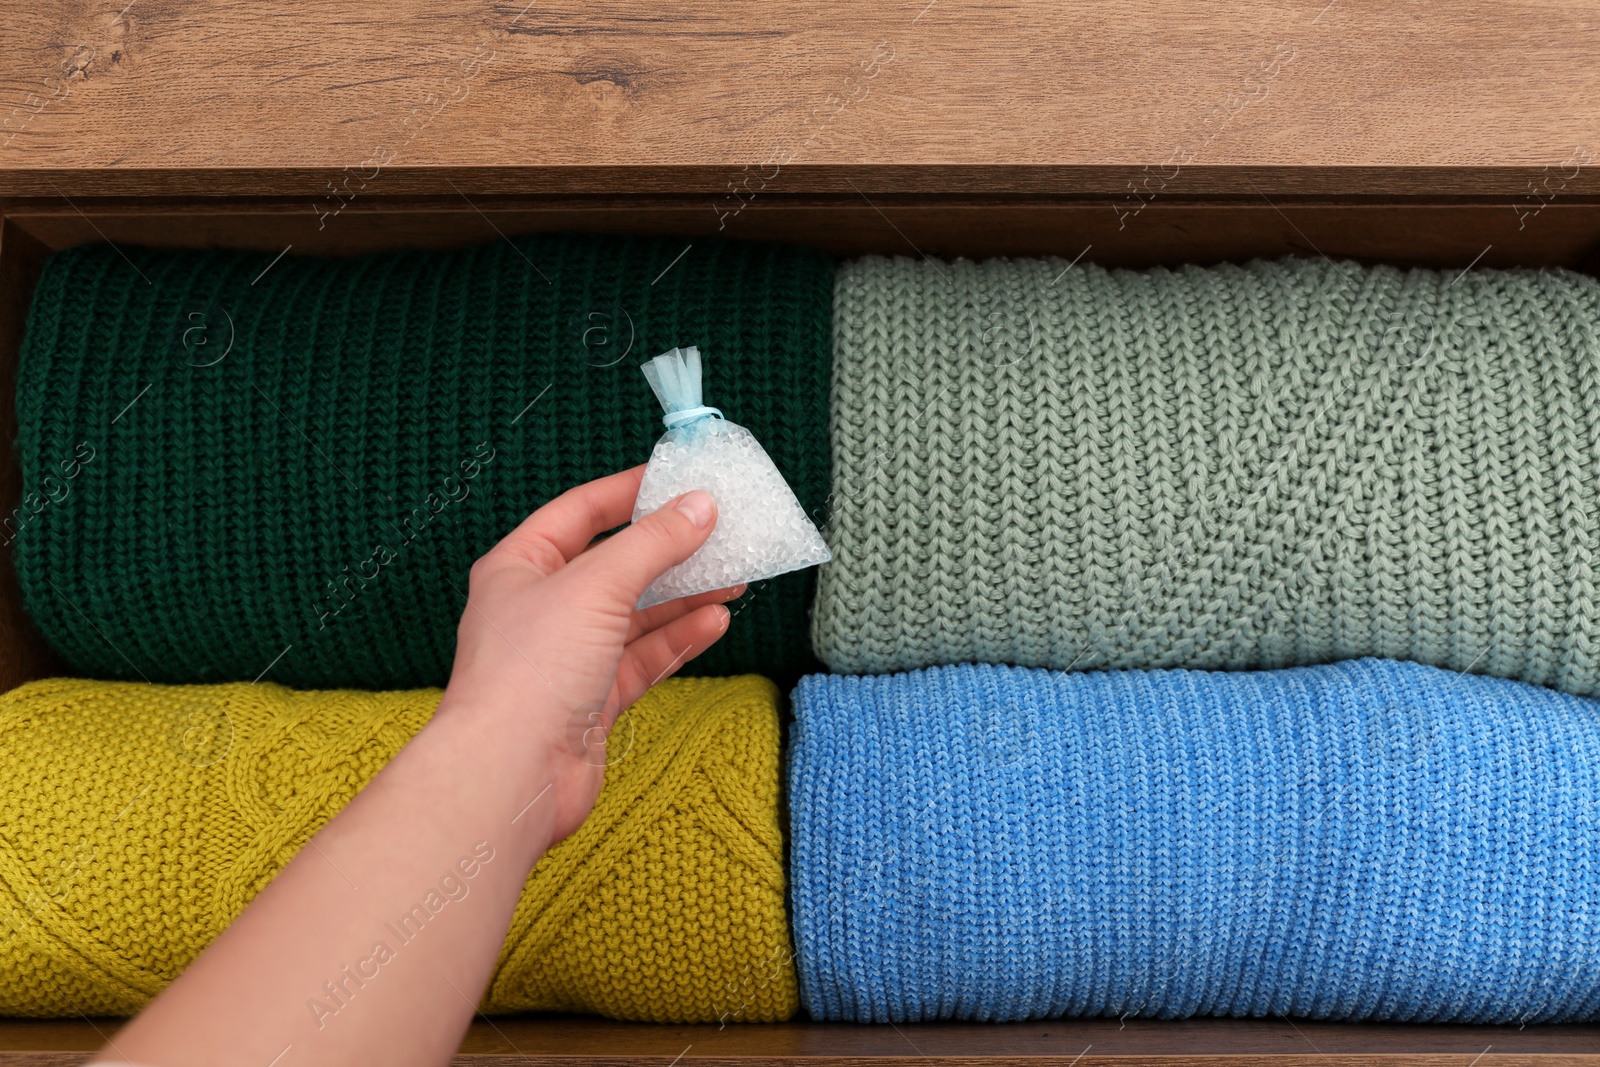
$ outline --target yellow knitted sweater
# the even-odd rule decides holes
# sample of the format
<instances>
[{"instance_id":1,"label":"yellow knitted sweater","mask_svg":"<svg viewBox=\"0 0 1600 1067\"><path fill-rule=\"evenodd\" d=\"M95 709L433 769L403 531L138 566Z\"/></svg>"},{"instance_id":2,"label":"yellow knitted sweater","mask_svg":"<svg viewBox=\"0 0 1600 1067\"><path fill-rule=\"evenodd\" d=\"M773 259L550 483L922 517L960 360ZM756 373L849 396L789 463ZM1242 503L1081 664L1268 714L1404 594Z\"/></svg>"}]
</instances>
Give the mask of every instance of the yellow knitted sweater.
<instances>
[{"instance_id":1,"label":"yellow knitted sweater","mask_svg":"<svg viewBox=\"0 0 1600 1067\"><path fill-rule=\"evenodd\" d=\"M441 692L292 691L276 685L161 686L54 679L30 683L0 698L0 1015L133 1014L172 980L431 717ZM797 1010L797 990L786 920L778 794L777 691L765 678L668 680L647 693L615 727L601 799L582 829L548 853L528 879L483 1006L487 1011L562 1010L662 1022L782 1020Z\"/></svg>"}]
</instances>

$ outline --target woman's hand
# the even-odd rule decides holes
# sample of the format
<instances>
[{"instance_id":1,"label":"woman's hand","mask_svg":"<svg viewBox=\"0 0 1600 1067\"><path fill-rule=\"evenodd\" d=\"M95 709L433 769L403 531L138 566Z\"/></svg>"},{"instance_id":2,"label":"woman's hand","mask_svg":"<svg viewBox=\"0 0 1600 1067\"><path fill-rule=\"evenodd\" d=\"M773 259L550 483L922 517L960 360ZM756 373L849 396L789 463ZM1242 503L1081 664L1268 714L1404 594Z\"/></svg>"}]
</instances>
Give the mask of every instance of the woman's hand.
<instances>
[{"instance_id":1,"label":"woman's hand","mask_svg":"<svg viewBox=\"0 0 1600 1067\"><path fill-rule=\"evenodd\" d=\"M619 715L648 689L713 644L727 628L730 613L723 603L742 594L744 585L672 601L638 612L634 607L642 593L663 571L687 558L705 542L716 522L715 501L702 490L687 494L612 536L596 541L598 535L628 522L643 474L643 466L573 488L535 512L472 566L467 606L459 627L456 657L440 716L483 702L526 708L529 743L548 745L552 790L554 841L580 826L597 798L608 757L607 738ZM625 748L608 759L624 758Z\"/></svg>"}]
</instances>

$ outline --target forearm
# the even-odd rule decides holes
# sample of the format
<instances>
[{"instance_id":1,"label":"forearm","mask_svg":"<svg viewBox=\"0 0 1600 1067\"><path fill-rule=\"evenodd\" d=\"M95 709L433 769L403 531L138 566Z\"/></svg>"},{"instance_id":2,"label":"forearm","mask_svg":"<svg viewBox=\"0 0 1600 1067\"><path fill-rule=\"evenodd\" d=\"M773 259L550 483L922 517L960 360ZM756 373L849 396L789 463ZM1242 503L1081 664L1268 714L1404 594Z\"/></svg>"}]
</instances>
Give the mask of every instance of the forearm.
<instances>
[{"instance_id":1,"label":"forearm","mask_svg":"<svg viewBox=\"0 0 1600 1067\"><path fill-rule=\"evenodd\" d=\"M102 1057L174 1067L297 1067L308 1064L448 1064L491 973L529 871L551 843L581 826L601 789L608 728L647 688L714 643L730 618L722 602L743 592L739 586L634 610L648 584L703 545L715 522L715 502L698 490L597 542L598 535L629 521L644 469L638 468L573 489L538 510L472 566L451 683L432 721L287 867L156 1001L114 1038Z\"/></svg>"},{"instance_id":2,"label":"forearm","mask_svg":"<svg viewBox=\"0 0 1600 1067\"><path fill-rule=\"evenodd\" d=\"M543 791L551 783L551 740L539 723L559 720L499 696L482 699L448 691L431 723L336 817L328 823L210 948L144 1013L114 1038L107 1055L177 1067L239 1063L262 1067L282 1055L281 1067L306 1064L428 1064L445 1062L458 1043L487 982L528 872L550 843L554 799Z\"/></svg>"}]
</instances>

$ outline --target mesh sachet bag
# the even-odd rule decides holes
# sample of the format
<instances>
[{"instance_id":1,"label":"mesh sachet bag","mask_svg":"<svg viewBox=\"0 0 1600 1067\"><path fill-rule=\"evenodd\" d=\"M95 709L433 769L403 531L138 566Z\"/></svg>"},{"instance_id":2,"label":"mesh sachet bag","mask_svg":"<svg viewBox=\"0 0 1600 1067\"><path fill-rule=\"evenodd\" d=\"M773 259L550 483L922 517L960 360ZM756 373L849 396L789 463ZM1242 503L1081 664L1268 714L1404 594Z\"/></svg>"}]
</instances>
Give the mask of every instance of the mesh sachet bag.
<instances>
[{"instance_id":1,"label":"mesh sachet bag","mask_svg":"<svg viewBox=\"0 0 1600 1067\"><path fill-rule=\"evenodd\" d=\"M760 580L829 561L832 557L825 541L764 449L747 428L726 420L718 409L702 405L701 364L698 347L674 348L643 365L642 371L666 413L663 421L667 429L653 449L634 507L633 522L693 489L707 490L718 508L716 526L705 544L684 562L665 572L642 596L637 607L645 608L668 600Z\"/></svg>"}]
</instances>

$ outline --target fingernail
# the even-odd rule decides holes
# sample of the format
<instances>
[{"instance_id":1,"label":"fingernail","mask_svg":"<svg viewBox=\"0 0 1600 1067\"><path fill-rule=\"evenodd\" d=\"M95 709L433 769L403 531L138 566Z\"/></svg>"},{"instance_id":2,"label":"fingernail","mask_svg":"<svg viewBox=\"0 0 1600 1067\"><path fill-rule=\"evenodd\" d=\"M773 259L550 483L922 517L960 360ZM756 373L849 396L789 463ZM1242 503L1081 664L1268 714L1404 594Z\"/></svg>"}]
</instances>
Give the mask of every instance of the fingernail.
<instances>
[{"instance_id":1,"label":"fingernail","mask_svg":"<svg viewBox=\"0 0 1600 1067\"><path fill-rule=\"evenodd\" d=\"M676 507L687 515L696 527L705 527L711 522L715 514L715 504L710 494L702 490L693 490L680 499Z\"/></svg>"}]
</instances>

